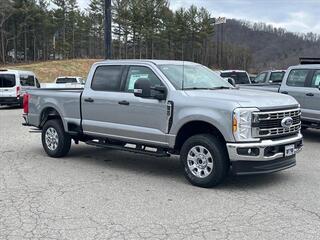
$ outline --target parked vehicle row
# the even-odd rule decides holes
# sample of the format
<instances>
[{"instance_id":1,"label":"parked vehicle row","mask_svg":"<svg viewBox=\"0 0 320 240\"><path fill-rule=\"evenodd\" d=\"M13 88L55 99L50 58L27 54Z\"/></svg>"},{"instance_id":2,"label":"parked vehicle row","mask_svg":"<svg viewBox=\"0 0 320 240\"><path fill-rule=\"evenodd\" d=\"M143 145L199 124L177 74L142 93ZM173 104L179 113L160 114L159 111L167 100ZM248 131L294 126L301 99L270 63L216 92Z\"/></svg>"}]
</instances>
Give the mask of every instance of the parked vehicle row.
<instances>
[{"instance_id":1,"label":"parked vehicle row","mask_svg":"<svg viewBox=\"0 0 320 240\"><path fill-rule=\"evenodd\" d=\"M0 69L0 105L17 106L23 107L23 97L25 93L28 89L37 88L82 88L85 82L82 77L74 76L62 76L55 79L54 83L42 83L40 84L35 74L30 71L18 70L4 69Z\"/></svg>"},{"instance_id":2,"label":"parked vehicle row","mask_svg":"<svg viewBox=\"0 0 320 240\"><path fill-rule=\"evenodd\" d=\"M92 66L83 90L79 89L46 89L30 90L24 98L25 125L37 127L42 133L42 144L45 151L50 157L62 157L69 153L72 138L76 144L81 141L94 146L110 148L158 156L179 155L182 163L186 178L194 185L205 187L214 186L222 182L230 169L235 175L268 173L289 168L296 164L296 154L302 149L302 141L299 103L292 97L276 93L235 88L213 71L199 64L181 61L147 60L111 60L97 63Z\"/></svg>"},{"instance_id":3,"label":"parked vehicle row","mask_svg":"<svg viewBox=\"0 0 320 240\"><path fill-rule=\"evenodd\" d=\"M27 71L16 70L2 69L0 72L0 105L18 105L22 107L24 93L29 89L35 88L39 88L40 84L33 72Z\"/></svg>"},{"instance_id":4,"label":"parked vehicle row","mask_svg":"<svg viewBox=\"0 0 320 240\"><path fill-rule=\"evenodd\" d=\"M251 89L267 91L276 92L289 95L294 97L300 104L302 112L302 120L303 128L313 127L314 128L320 128L320 63L320 59L316 65L315 60L311 62L304 62L301 58L302 64L296 66L292 66L284 73L283 80L280 82L276 82L261 84L257 84L241 86L241 88L246 89ZM267 74L268 76L272 76L272 72ZM276 72L279 74L279 80L280 78L280 72Z\"/></svg>"}]
</instances>

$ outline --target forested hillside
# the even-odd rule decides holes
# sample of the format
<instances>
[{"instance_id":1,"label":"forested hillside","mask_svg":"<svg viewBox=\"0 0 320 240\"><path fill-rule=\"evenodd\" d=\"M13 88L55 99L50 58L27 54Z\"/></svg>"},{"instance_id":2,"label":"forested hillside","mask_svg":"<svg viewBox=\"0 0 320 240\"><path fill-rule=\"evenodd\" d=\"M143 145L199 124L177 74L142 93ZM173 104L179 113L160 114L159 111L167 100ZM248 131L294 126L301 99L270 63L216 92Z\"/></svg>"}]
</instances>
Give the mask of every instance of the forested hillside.
<instances>
[{"instance_id":1,"label":"forested hillside","mask_svg":"<svg viewBox=\"0 0 320 240\"><path fill-rule=\"evenodd\" d=\"M272 26L261 23L252 23L231 19L233 20L228 20L225 26L225 41L231 44L239 46L249 49L251 56L250 67L257 71L261 70L278 68L279 69L286 69L288 66L299 63L299 57L303 56L320 57L320 43L319 36L313 33L303 34L298 34L292 33L280 28L273 28Z\"/></svg>"},{"instance_id":2,"label":"forested hillside","mask_svg":"<svg viewBox=\"0 0 320 240\"><path fill-rule=\"evenodd\" d=\"M170 0L112 0L113 30L113 58L143 58L180 59L198 62L214 68L229 69L227 68L249 69L253 72L268 68L285 68L291 64L296 64L299 56L319 56L319 37L314 34L301 35L287 32L283 29L278 29L262 24L252 24L237 20L228 20L224 26L213 26L211 18L218 17L199 6L192 6L174 11L170 8ZM103 0L91 0L87 9L80 9L76 0L0 0L0 64L79 58L103 58L104 52L104 11Z\"/></svg>"}]
</instances>

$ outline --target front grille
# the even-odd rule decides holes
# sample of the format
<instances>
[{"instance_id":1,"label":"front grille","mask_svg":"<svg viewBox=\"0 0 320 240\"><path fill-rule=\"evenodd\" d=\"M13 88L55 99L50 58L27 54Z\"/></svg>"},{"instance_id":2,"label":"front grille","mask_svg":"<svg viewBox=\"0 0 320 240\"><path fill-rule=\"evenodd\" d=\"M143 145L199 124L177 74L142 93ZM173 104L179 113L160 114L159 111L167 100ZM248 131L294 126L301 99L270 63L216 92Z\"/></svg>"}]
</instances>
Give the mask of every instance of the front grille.
<instances>
[{"instance_id":1,"label":"front grille","mask_svg":"<svg viewBox=\"0 0 320 240\"><path fill-rule=\"evenodd\" d=\"M265 112L257 112L253 113L252 124L252 133L253 137L265 138L269 138L288 135L295 134L300 131L301 125L301 109L292 109L290 110L275 111ZM288 128L283 127L281 123L284 118L291 117L293 121L291 126Z\"/></svg>"}]
</instances>

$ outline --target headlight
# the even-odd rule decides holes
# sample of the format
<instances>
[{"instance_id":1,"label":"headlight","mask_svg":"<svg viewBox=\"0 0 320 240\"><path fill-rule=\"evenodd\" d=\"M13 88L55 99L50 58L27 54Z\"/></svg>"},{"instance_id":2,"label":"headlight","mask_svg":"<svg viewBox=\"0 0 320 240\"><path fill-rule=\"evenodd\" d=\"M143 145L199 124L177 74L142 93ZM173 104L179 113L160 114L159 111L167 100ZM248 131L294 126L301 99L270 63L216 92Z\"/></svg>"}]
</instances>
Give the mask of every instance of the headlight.
<instances>
[{"instance_id":1,"label":"headlight","mask_svg":"<svg viewBox=\"0 0 320 240\"><path fill-rule=\"evenodd\" d=\"M258 111L260 111L256 108L236 108L233 113L233 123L232 128L233 134L237 142L238 141L256 141L260 139L254 138L252 136L252 113Z\"/></svg>"}]
</instances>

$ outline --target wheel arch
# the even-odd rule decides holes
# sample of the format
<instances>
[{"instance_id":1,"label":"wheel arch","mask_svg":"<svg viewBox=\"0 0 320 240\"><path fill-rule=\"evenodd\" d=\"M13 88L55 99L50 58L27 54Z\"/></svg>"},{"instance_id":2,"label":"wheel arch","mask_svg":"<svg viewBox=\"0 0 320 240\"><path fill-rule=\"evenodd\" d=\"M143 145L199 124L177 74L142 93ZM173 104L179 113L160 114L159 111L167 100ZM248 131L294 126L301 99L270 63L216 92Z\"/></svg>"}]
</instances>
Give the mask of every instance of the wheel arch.
<instances>
[{"instance_id":1,"label":"wheel arch","mask_svg":"<svg viewBox=\"0 0 320 240\"><path fill-rule=\"evenodd\" d=\"M39 127L42 128L47 121L53 119L58 119L62 121L65 130L66 128L65 124L62 118L62 116L56 108L51 106L47 106L41 111L40 116Z\"/></svg>"},{"instance_id":2,"label":"wheel arch","mask_svg":"<svg viewBox=\"0 0 320 240\"><path fill-rule=\"evenodd\" d=\"M211 123L201 120L195 120L184 123L179 129L175 139L174 150L180 152L182 146L185 141L190 137L199 134L203 134L207 133L211 134L215 136L224 143L225 145L226 141L223 135L219 129Z\"/></svg>"}]
</instances>

